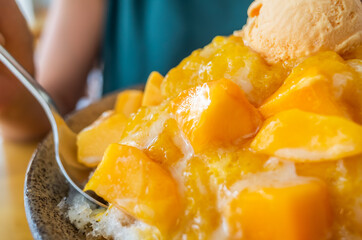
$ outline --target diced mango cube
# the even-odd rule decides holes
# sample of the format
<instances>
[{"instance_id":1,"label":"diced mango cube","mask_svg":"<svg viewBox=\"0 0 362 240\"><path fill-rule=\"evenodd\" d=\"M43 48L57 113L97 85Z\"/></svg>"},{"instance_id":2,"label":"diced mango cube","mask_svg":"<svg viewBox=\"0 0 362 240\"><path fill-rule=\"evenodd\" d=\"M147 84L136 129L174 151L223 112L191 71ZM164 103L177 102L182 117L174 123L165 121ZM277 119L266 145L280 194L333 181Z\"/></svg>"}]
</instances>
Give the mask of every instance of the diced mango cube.
<instances>
[{"instance_id":1,"label":"diced mango cube","mask_svg":"<svg viewBox=\"0 0 362 240\"><path fill-rule=\"evenodd\" d=\"M130 90L125 90L118 94L115 106L115 110L117 113L121 113L125 115L127 118L133 113L137 112L138 110L141 106L143 96L143 92L140 90L136 90L132 89Z\"/></svg>"},{"instance_id":2,"label":"diced mango cube","mask_svg":"<svg viewBox=\"0 0 362 240\"><path fill-rule=\"evenodd\" d=\"M256 151L267 154L296 161L315 161L334 160L362 153L362 126L344 118L333 116L325 116L293 109L287 111L281 112L266 120L262 128L251 143L251 147Z\"/></svg>"},{"instance_id":3,"label":"diced mango cube","mask_svg":"<svg viewBox=\"0 0 362 240\"><path fill-rule=\"evenodd\" d=\"M334 226L343 226L344 231L339 233L334 232L332 239L355 239L351 236L362 236L362 213L358 209L362 209L361 195L362 191L361 187L362 185L362 155L358 155L353 157L341 159L336 161L320 162L319 163L311 162L296 163L295 166L297 174L301 176L316 177L326 182L330 196L331 205L333 206L333 218ZM352 234L347 236L342 233L349 232Z\"/></svg>"},{"instance_id":4,"label":"diced mango cube","mask_svg":"<svg viewBox=\"0 0 362 240\"><path fill-rule=\"evenodd\" d=\"M179 127L175 119L171 118L167 109L168 105L162 103L162 105L151 107L142 107L132 118L128 123L121 140L119 143L136 147L140 149L144 149L145 153L153 160L168 166L173 164L183 157L185 152L190 148L187 140L182 131Z\"/></svg>"},{"instance_id":5,"label":"diced mango cube","mask_svg":"<svg viewBox=\"0 0 362 240\"><path fill-rule=\"evenodd\" d=\"M176 162L181 159L184 155L183 151L185 143L182 137L182 133L178 126L176 121L173 119L169 119L164 123L164 127L162 131L158 136L154 138L150 145L145 150L147 155L154 161L159 162L163 164L170 165Z\"/></svg>"},{"instance_id":6,"label":"diced mango cube","mask_svg":"<svg viewBox=\"0 0 362 240\"><path fill-rule=\"evenodd\" d=\"M161 91L161 84L163 80L163 76L159 73L155 71L149 75L146 85L142 101L142 106L155 106L160 104L163 100L162 94Z\"/></svg>"},{"instance_id":7,"label":"diced mango cube","mask_svg":"<svg viewBox=\"0 0 362 240\"><path fill-rule=\"evenodd\" d=\"M286 72L281 64L268 65L262 57L245 45L243 39L234 35L226 37L216 35L212 42L203 48L193 51L191 55L182 60L180 64L168 72L161 85L162 93L165 99L172 97L176 97L180 92L204 83L212 81L216 81L222 78L228 78L244 90L246 97L253 105L258 106L268 97L279 88L285 78Z\"/></svg>"},{"instance_id":8,"label":"diced mango cube","mask_svg":"<svg viewBox=\"0 0 362 240\"><path fill-rule=\"evenodd\" d=\"M161 232L167 232L175 226L178 218L182 209L180 197L177 184L169 172L164 169L158 164L149 159L142 151L136 148L124 145L116 144L111 144L107 149L102 161L85 187L84 191L92 190L101 197L115 206L125 211L132 216L151 225L158 227Z\"/></svg>"},{"instance_id":9,"label":"diced mango cube","mask_svg":"<svg viewBox=\"0 0 362 240\"><path fill-rule=\"evenodd\" d=\"M320 114L341 116L342 117L349 117L347 109L341 102L337 100L333 91L332 85L324 75L310 74L313 76L304 76L292 86L287 86L288 84L284 85L269 98L259 109L265 118L267 118L279 112L290 109L297 108L301 110Z\"/></svg>"},{"instance_id":10,"label":"diced mango cube","mask_svg":"<svg viewBox=\"0 0 362 240\"><path fill-rule=\"evenodd\" d=\"M226 221L228 225L229 233L233 239L262 240L279 240L283 239L294 240L317 240L326 239L330 230L332 219L331 209L325 184L320 180L308 178L301 178L301 181L291 182L286 186L267 187L241 191L237 196L230 201L224 212Z\"/></svg>"},{"instance_id":11,"label":"diced mango cube","mask_svg":"<svg viewBox=\"0 0 362 240\"><path fill-rule=\"evenodd\" d=\"M141 107L139 111L132 116L127 125L125 129L121 140L119 143L131 146L134 146L140 149L146 149L149 145L163 130L165 121L170 118L168 113L165 108L166 105L162 104L158 106L146 107Z\"/></svg>"},{"instance_id":12,"label":"diced mango cube","mask_svg":"<svg viewBox=\"0 0 362 240\"><path fill-rule=\"evenodd\" d=\"M102 114L96 121L89 126L82 130L77 136L77 145L78 149L77 153L78 157L78 161L85 165L89 167L96 167L102 159L104 152L110 143L117 143L121 138L125 127L127 123L126 117L122 114L114 113L114 111L107 111Z\"/></svg>"},{"instance_id":13,"label":"diced mango cube","mask_svg":"<svg viewBox=\"0 0 362 240\"><path fill-rule=\"evenodd\" d=\"M328 115L342 116L348 118L361 122L361 116L354 113L358 111L362 112L362 88L361 79L356 70L352 67L337 54L334 52L322 52L314 56L308 58L294 68L292 72L288 77L280 88L271 96L267 99L259 109L265 118L267 118L279 112L295 108L305 111Z\"/></svg>"},{"instance_id":14,"label":"diced mango cube","mask_svg":"<svg viewBox=\"0 0 362 240\"><path fill-rule=\"evenodd\" d=\"M241 89L236 84L226 79L222 79L217 81L206 83L183 92L178 97L174 99L172 108L177 121L185 134L189 139L193 147L195 152L197 152L211 144L219 146L226 145L237 145L244 139L252 137L257 131L262 123L262 118L257 109L249 103Z\"/></svg>"}]
</instances>

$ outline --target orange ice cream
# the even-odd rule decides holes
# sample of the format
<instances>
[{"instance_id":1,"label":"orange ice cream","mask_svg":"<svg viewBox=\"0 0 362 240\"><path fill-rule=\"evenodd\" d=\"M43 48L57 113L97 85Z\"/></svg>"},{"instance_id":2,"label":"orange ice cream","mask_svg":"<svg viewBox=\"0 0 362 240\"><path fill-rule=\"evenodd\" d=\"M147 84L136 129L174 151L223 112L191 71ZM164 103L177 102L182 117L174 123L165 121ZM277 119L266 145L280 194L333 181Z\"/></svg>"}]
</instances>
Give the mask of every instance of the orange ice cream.
<instances>
[{"instance_id":1,"label":"orange ice cream","mask_svg":"<svg viewBox=\"0 0 362 240\"><path fill-rule=\"evenodd\" d=\"M250 6L248 10L248 19L247 23L242 30L235 32L235 35L242 36L246 44L265 58L270 63L274 63L280 61L287 61L310 55L322 50L331 50L343 55L349 52L362 43L362 4L360 0L284 0L256 0Z\"/></svg>"}]
</instances>

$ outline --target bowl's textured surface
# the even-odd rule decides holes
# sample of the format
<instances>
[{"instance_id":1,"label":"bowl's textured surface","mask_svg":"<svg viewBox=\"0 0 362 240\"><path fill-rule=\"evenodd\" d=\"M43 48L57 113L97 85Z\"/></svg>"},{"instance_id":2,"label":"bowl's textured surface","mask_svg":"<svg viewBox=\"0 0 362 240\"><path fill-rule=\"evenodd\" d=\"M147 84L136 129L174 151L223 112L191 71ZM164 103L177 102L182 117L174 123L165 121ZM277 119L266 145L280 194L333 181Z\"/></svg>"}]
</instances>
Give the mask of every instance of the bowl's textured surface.
<instances>
[{"instance_id":1,"label":"bowl's textured surface","mask_svg":"<svg viewBox=\"0 0 362 240\"><path fill-rule=\"evenodd\" d=\"M85 239L85 235L79 232L69 221L65 216L63 210L57 207L61 200L68 195L69 189L68 184L59 169L54 156L54 152L52 136L48 135L38 147L33 155L27 171L24 189L24 200L27 219L34 239L50 239L54 240L59 239ZM70 116L68 122L69 126L77 133L83 128L93 122L104 110L112 109L117 95L113 94Z\"/></svg>"}]
</instances>

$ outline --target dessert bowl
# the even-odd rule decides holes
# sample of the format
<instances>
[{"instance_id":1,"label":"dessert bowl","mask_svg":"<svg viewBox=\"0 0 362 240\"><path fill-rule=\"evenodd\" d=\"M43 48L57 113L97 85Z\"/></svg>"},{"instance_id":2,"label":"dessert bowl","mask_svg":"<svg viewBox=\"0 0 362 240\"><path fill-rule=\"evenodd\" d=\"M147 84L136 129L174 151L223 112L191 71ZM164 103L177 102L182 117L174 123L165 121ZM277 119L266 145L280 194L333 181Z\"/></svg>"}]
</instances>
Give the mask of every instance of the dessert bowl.
<instances>
[{"instance_id":1,"label":"dessert bowl","mask_svg":"<svg viewBox=\"0 0 362 240\"><path fill-rule=\"evenodd\" d=\"M24 187L24 200L27 219L34 239L86 239L85 234L79 231L68 219L65 214L65 210L57 206L69 193L70 187L59 169L54 157L54 149L52 145L52 136L48 135L39 145L33 155L28 167ZM101 113L113 107L117 94L110 94L99 101L69 116L68 121L70 127L77 133L86 126L93 122Z\"/></svg>"},{"instance_id":2,"label":"dessert bowl","mask_svg":"<svg viewBox=\"0 0 362 240\"><path fill-rule=\"evenodd\" d=\"M357 44L348 44L352 49L341 50L337 41L331 48L326 42L314 49L295 55L282 55L274 61L269 52L262 51L245 36L248 32L252 33L264 17L270 23L268 15L275 5L264 4L262 0L253 3L249 9L247 26L227 37L217 36L204 48L196 50L164 76L157 72L151 72L143 91L124 91L119 94L112 110L112 96L72 116L69 125L77 132L78 162L95 169L83 191L92 191L110 204L107 210L98 209L70 194L66 183L51 160L50 139L46 139L35 154L27 175L25 197L27 215L35 238L42 239L87 238L92 235L115 239L215 239L280 240L361 239L362 214L362 173L362 43L359 37ZM353 4L359 8L341 8L341 4L326 4L322 17L341 10L346 17L355 18L362 25L362 6L358 0L345 0L342 5ZM268 42L277 39L277 45L284 46L283 39L263 35L257 31L255 39ZM303 37L299 39L293 33L287 41L300 50L299 42L308 43ZM288 9L307 16L308 10L288 4ZM292 22L285 27L274 21L275 27L283 30L295 27ZM313 31L320 37L327 29ZM361 37L360 27L351 31ZM310 0L299 0L298 3L308 4ZM315 13L322 8L317 4ZM313 29L311 24L303 28Z\"/></svg>"}]
</instances>

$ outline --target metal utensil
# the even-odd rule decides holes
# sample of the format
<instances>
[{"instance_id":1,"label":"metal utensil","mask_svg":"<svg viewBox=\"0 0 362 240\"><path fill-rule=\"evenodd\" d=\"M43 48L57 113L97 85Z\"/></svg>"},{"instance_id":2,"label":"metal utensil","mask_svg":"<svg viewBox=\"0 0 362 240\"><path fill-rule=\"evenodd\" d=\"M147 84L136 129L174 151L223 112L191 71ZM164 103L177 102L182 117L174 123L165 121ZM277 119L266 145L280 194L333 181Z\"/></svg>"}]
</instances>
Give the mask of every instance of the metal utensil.
<instances>
[{"instance_id":1,"label":"metal utensil","mask_svg":"<svg viewBox=\"0 0 362 240\"><path fill-rule=\"evenodd\" d=\"M0 60L18 79L38 101L44 110L50 122L53 134L55 157L57 163L62 173L70 184L80 193L85 197L94 203L102 207L107 207L107 203L102 199L91 192L84 192L82 190L87 181L92 170L80 164L77 160L76 135L68 126L59 113L54 102L47 92L34 79L11 55L4 47L0 45Z\"/></svg>"}]
</instances>

